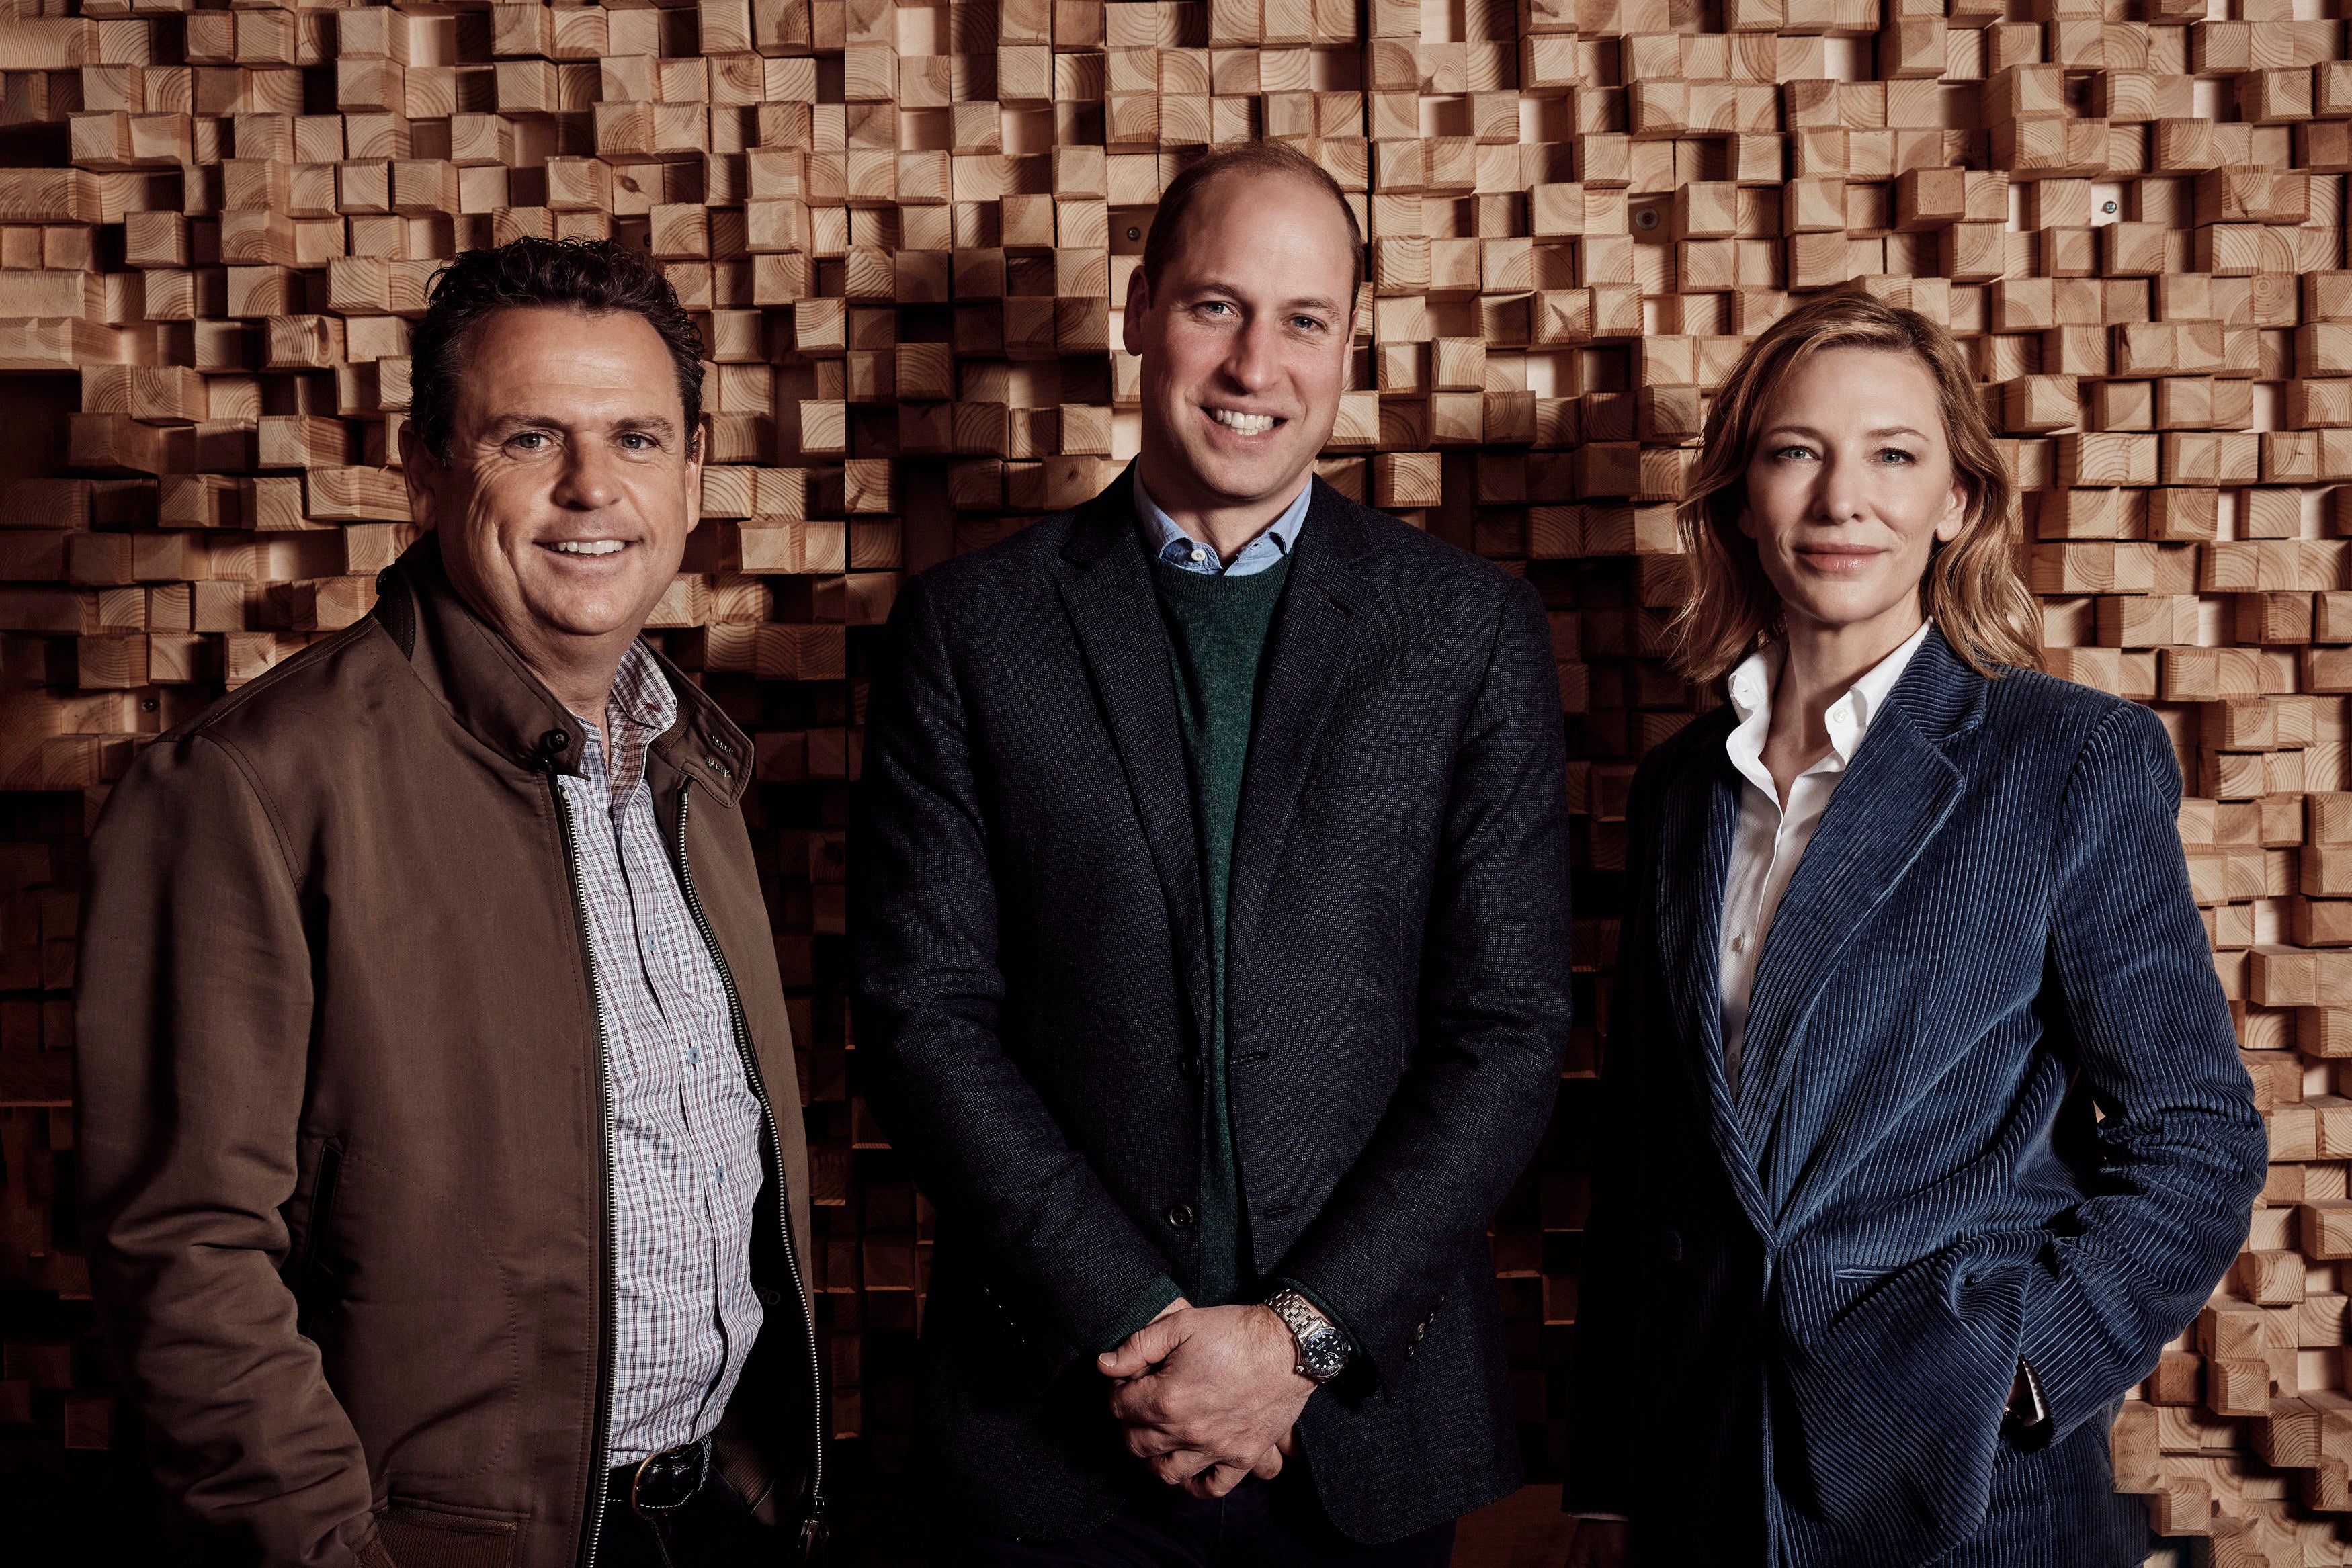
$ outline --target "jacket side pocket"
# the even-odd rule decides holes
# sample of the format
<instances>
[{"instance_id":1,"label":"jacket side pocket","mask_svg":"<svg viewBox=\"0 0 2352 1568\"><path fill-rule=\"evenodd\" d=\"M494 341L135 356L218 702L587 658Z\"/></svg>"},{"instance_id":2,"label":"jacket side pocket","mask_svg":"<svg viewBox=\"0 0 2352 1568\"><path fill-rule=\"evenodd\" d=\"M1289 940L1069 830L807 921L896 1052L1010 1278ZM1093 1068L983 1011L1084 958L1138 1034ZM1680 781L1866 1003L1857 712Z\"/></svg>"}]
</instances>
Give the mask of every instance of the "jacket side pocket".
<instances>
[{"instance_id":1,"label":"jacket side pocket","mask_svg":"<svg viewBox=\"0 0 2352 1568\"><path fill-rule=\"evenodd\" d=\"M323 1321L333 1313L340 1293L340 1281L329 1239L343 1157L340 1143L329 1139L321 1145L300 1251L286 1277L298 1303L298 1332L315 1340Z\"/></svg>"},{"instance_id":2,"label":"jacket side pocket","mask_svg":"<svg viewBox=\"0 0 2352 1568\"><path fill-rule=\"evenodd\" d=\"M514 1517L457 1511L394 1499L382 1514L381 1541L399 1568L509 1568L518 1559L521 1523Z\"/></svg>"}]
</instances>

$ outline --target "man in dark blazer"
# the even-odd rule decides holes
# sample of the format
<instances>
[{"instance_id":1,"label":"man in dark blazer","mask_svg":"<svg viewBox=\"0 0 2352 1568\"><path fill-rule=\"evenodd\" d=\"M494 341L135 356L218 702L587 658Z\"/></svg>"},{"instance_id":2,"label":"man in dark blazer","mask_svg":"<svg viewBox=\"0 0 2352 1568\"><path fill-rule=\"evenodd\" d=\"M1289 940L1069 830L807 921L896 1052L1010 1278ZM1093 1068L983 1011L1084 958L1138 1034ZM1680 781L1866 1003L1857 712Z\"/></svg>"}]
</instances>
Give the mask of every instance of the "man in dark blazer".
<instances>
[{"instance_id":1,"label":"man in dark blazer","mask_svg":"<svg viewBox=\"0 0 2352 1568\"><path fill-rule=\"evenodd\" d=\"M1206 1562L1319 1563L1443 1563L1457 1516L1516 1489L1521 1473L1486 1227L1548 1122L1570 1012L1560 706L1544 612L1523 580L1343 497L1312 476L1346 381L1362 251L1346 198L1308 159L1257 143L1197 164L1166 192L1125 312L1126 344L1142 359L1143 438L1138 462L1095 500L925 573L901 593L874 682L849 873L857 1053L866 1095L940 1211L918 1416L944 1561L960 1564Z\"/></svg>"}]
</instances>

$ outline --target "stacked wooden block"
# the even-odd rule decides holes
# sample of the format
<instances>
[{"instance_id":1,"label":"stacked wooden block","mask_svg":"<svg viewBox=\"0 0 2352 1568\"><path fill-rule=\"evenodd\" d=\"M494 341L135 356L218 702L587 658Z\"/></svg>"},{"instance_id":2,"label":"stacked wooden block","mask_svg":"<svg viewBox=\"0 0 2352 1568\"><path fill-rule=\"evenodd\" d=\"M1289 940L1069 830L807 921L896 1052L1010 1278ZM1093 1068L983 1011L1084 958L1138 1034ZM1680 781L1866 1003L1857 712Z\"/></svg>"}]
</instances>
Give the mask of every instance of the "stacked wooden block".
<instances>
[{"instance_id":1,"label":"stacked wooden block","mask_svg":"<svg viewBox=\"0 0 2352 1568\"><path fill-rule=\"evenodd\" d=\"M2180 831L2273 1138L2273 1180L2224 1291L2124 1412L2117 1469L2168 1533L2209 1537L2215 1562L2277 1567L2352 1561L2352 1415L2341 1260L2351 1259L2352 777L2352 277L2343 252L2352 78L2345 24L2288 0L709 0L680 5L219 6L180 0L0 1L0 1430L77 1448L129 1439L92 1345L70 1212L73 930L82 835L142 741L370 609L373 575L413 538L396 471L412 325L442 260L516 235L615 236L658 259L705 327L712 430L705 517L656 633L758 737L760 845L803 1051L838 1426L888 1469L903 1451L931 1215L853 1092L841 977L843 833L872 642L901 576L1094 493L1137 444L1136 372L1116 323L1160 189L1205 148L1264 137L1297 142L1352 193L1370 241L1364 313L1326 477L1344 490L1528 574L1550 605L1570 717L1583 1017L1604 1018L1633 761L1706 704L1659 659L1661 631L1686 585L1673 528L1710 390L1794 294L1858 286L1947 321L1969 350L2022 494L2011 523L2057 673L2153 704L2173 733L2190 794ZM1583 1026L1546 1149L1495 1227L1527 1448L1539 1468L1559 1457L1598 1025Z\"/></svg>"}]
</instances>

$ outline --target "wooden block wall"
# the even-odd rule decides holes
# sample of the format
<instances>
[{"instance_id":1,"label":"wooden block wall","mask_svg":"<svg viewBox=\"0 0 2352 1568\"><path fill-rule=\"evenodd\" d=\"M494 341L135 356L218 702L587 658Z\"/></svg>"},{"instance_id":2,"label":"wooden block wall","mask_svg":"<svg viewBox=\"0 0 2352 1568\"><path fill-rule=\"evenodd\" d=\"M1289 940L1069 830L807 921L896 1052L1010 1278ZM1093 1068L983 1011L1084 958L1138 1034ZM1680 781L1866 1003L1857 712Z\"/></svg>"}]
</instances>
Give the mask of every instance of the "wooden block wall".
<instances>
[{"instance_id":1,"label":"wooden block wall","mask_svg":"<svg viewBox=\"0 0 2352 1568\"><path fill-rule=\"evenodd\" d=\"M411 327L441 260L517 235L616 236L658 258L705 326L714 428L706 517L656 634L758 736L760 847L802 1040L839 1428L884 1471L903 1456L930 1215L850 1090L841 970L843 835L871 643L901 576L1096 492L1136 445L1135 364L1110 345L1159 190L1204 147L1276 136L1307 148L1354 196L1370 240L1366 312L1326 476L1345 490L1528 574L1549 602L1570 716L1583 1017L1603 1016L1632 764L1704 704L1656 656L1684 580L1671 522L1711 388L1794 294L1858 286L1945 320L1968 347L2022 492L2013 525L2058 673L2156 706L2189 785L2181 836L2273 1135L2273 1177L2231 1280L2117 1426L2118 1473L2168 1534L2209 1537L2213 1562L2278 1568L2352 1559L2352 1424L2342 1262L2352 1251L2352 276L2343 253L2344 173L2352 168L2352 55L2325 0L710 0L678 5L278 5L171 0L0 0L0 1432L70 1450L132 1440L94 1345L70 1214L72 938L83 833L142 741L370 608L373 576L414 536L394 472ZM1597 1030L1584 1026L1547 1149L1495 1228L1527 1448L1539 1469L1559 1457Z\"/></svg>"}]
</instances>

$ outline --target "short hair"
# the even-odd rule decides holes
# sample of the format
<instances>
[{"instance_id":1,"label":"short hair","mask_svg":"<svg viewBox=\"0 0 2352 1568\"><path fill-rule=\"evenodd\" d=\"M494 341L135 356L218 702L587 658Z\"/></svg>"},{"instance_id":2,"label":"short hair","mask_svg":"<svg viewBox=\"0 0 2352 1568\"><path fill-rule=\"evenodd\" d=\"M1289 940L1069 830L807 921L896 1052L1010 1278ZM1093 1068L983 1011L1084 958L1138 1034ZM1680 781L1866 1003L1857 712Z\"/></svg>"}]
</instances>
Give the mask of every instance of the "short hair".
<instances>
[{"instance_id":1,"label":"short hair","mask_svg":"<svg viewBox=\"0 0 2352 1568\"><path fill-rule=\"evenodd\" d=\"M674 363L690 453L698 438L703 373L700 334L667 278L645 259L612 240L551 240L525 236L493 248L465 251L433 277L426 312L413 334L409 416L420 443L436 464L446 464L457 387L463 371L466 340L478 322L499 310L520 308L569 308L592 315L627 313L643 319L662 340Z\"/></svg>"},{"instance_id":2,"label":"short hair","mask_svg":"<svg viewBox=\"0 0 2352 1568\"><path fill-rule=\"evenodd\" d=\"M1160 197L1140 265L1148 285L1156 291L1162 270L1174 252L1191 206L1207 184L1227 174L1288 175L1306 181L1328 194L1343 214L1349 236L1350 283L1347 303L1352 309L1365 273L1361 228L1345 193L1332 175L1311 158L1286 142L1264 141L1243 143L1211 153L1181 172Z\"/></svg>"},{"instance_id":3,"label":"short hair","mask_svg":"<svg viewBox=\"0 0 2352 1568\"><path fill-rule=\"evenodd\" d=\"M1740 532L1747 474L1769 411L1790 373L1808 358L1830 349L1860 348L1912 356L1935 381L1956 476L1969 494L1969 512L1955 539L1937 546L1920 586L1924 613L1933 618L1954 652L1981 674L1997 676L2004 667L2039 667L2040 606L2019 576L2008 527L2014 489L1993 438L1969 364L1948 332L1924 316L1856 290L1816 297L1772 324L1747 350L1714 397L1704 428L1704 448L1678 517L1683 545L1693 564L1693 591L1670 628L1674 664L1687 679L1713 682L1781 629L1782 605L1762 566L1757 542Z\"/></svg>"}]
</instances>

